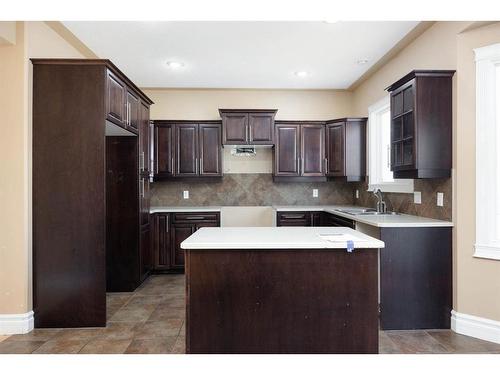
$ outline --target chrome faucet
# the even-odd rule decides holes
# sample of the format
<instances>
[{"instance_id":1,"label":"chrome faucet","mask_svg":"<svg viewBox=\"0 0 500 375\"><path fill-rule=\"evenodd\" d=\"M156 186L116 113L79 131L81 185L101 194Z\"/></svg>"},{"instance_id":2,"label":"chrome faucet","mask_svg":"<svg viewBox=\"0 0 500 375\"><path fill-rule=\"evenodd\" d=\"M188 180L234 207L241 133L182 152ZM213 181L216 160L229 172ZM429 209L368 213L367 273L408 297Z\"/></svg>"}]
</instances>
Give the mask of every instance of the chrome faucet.
<instances>
[{"instance_id":1,"label":"chrome faucet","mask_svg":"<svg viewBox=\"0 0 500 375\"><path fill-rule=\"evenodd\" d=\"M377 213L386 213L387 211L387 209L385 201L383 200L383 196L381 190L378 188L376 188L373 192L373 193L377 198L377 202L376 207Z\"/></svg>"}]
</instances>

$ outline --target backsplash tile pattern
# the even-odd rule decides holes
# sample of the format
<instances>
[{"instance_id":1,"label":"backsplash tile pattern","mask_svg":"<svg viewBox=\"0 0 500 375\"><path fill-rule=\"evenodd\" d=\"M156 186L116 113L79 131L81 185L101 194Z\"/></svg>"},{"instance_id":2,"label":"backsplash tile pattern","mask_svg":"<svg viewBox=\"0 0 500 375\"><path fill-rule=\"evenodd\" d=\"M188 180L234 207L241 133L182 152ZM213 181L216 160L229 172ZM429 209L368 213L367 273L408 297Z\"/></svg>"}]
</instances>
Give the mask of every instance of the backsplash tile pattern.
<instances>
[{"instance_id":1,"label":"backsplash tile pattern","mask_svg":"<svg viewBox=\"0 0 500 375\"><path fill-rule=\"evenodd\" d=\"M436 179L414 180L414 190L422 192L422 204L413 204L413 194L403 193L383 193L385 202L386 200L388 210L414 215L443 220L452 220L452 178ZM354 201L355 205L373 207L375 207L376 202L376 198L372 193L367 191L367 183L359 183L353 188L360 190L360 198ZM437 207L436 202L437 191L444 193L444 203L443 207Z\"/></svg>"},{"instance_id":2,"label":"backsplash tile pattern","mask_svg":"<svg viewBox=\"0 0 500 375\"><path fill-rule=\"evenodd\" d=\"M308 183L301 182L273 183L272 174L258 174L227 174L219 181L179 181L173 180L156 182L151 185L151 206L202 206L206 205L217 206L251 206L292 205L316 205L339 204L353 204L353 184L338 182ZM182 190L189 190L190 199L182 199ZM312 198L312 188L319 189L319 198Z\"/></svg>"}]
</instances>

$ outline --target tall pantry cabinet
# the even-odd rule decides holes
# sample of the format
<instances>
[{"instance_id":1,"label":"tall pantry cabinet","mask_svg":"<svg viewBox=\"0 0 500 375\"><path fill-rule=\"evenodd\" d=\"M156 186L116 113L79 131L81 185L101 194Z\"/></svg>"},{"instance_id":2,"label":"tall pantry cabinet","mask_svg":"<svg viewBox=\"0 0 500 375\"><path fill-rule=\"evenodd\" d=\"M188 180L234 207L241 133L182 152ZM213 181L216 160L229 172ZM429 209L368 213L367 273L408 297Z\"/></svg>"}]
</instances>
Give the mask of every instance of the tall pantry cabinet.
<instances>
[{"instance_id":1,"label":"tall pantry cabinet","mask_svg":"<svg viewBox=\"0 0 500 375\"><path fill-rule=\"evenodd\" d=\"M135 289L148 273L152 263L149 229L149 187L148 183L149 165L149 107L153 102L108 60L58 59L32 59L33 68L33 294L35 327L85 327L106 325L106 291L130 291Z\"/></svg>"}]
</instances>

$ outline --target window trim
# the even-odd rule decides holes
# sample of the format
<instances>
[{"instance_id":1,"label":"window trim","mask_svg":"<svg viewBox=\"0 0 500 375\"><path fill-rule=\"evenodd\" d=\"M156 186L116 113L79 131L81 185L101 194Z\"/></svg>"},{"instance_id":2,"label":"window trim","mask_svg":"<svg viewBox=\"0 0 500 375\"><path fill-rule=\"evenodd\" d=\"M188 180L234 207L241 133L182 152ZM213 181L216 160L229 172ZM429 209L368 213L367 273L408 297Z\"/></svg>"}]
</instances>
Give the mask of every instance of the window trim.
<instances>
[{"instance_id":1,"label":"window trim","mask_svg":"<svg viewBox=\"0 0 500 375\"><path fill-rule=\"evenodd\" d=\"M377 144L377 146L380 144L380 134L377 130L378 120L378 115L383 111L390 107L390 95L388 95L383 98L369 107L368 110L369 114L368 123L368 133L367 154L368 158L367 162L368 168L368 191L372 191L378 188L384 192L407 193L414 193L414 183L413 179L396 179L392 182L384 182L380 181L378 172L381 162L380 158L383 152L379 147L373 147L373 143Z\"/></svg>"},{"instance_id":2,"label":"window trim","mask_svg":"<svg viewBox=\"0 0 500 375\"><path fill-rule=\"evenodd\" d=\"M495 209L491 209L491 201L483 197L497 197L499 187L497 173L500 173L496 164L500 146L497 142L497 136L496 132L498 127L496 103L497 87L496 70L500 65L500 43L479 48L474 49L476 66L476 127L475 132L476 138L475 142L476 164L476 237L474 247L474 257L500 260L500 239L496 238L500 233L496 233L498 214Z\"/></svg>"}]
</instances>

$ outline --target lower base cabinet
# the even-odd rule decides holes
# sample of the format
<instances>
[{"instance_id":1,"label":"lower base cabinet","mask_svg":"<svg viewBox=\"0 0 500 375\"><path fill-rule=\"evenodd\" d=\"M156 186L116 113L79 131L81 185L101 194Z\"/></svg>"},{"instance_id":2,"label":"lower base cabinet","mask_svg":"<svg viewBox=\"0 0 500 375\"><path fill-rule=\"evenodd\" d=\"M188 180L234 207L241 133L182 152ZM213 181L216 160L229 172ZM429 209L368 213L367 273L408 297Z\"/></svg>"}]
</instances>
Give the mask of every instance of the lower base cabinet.
<instances>
[{"instance_id":1,"label":"lower base cabinet","mask_svg":"<svg viewBox=\"0 0 500 375\"><path fill-rule=\"evenodd\" d=\"M340 226L349 227L354 229L355 225L353 221L330 213L318 211L285 211L277 213L276 222L277 226L310 226L314 227L319 226Z\"/></svg>"},{"instance_id":2,"label":"lower base cabinet","mask_svg":"<svg viewBox=\"0 0 500 375\"><path fill-rule=\"evenodd\" d=\"M181 247L181 243L199 229L203 227L220 227L220 215L218 212L198 213L188 213L176 212L174 213L157 213L153 214L153 247L154 271L163 272L184 272L184 251Z\"/></svg>"}]
</instances>

